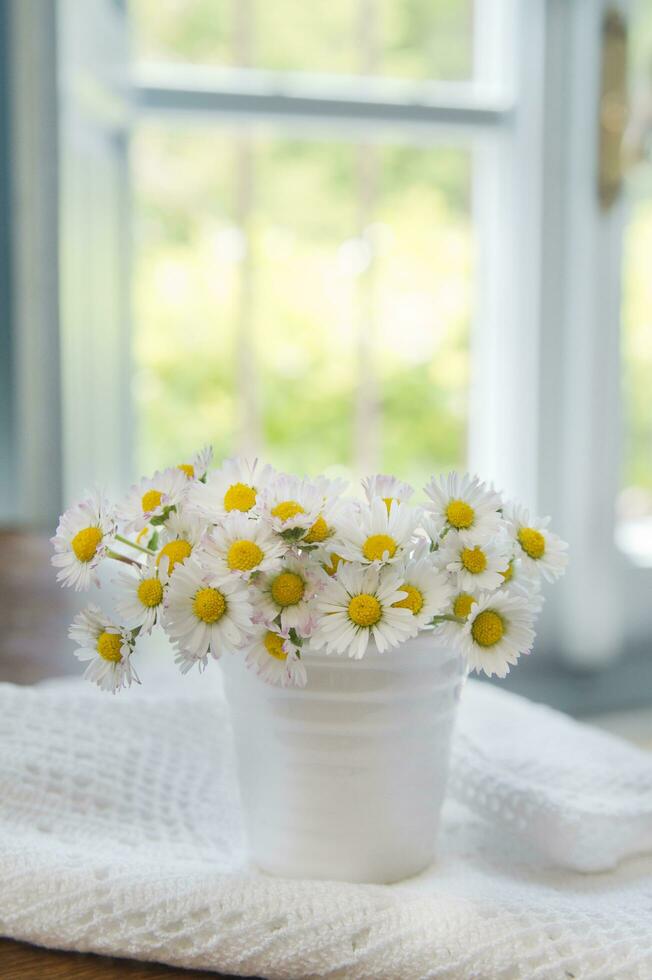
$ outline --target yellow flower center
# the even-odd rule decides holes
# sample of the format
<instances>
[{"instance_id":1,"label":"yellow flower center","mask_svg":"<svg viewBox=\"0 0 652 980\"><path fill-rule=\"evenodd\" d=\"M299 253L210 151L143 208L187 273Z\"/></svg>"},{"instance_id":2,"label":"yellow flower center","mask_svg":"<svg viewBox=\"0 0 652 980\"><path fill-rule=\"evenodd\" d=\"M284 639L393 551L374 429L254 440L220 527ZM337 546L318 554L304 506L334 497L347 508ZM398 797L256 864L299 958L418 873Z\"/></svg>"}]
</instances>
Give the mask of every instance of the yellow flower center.
<instances>
[{"instance_id":1,"label":"yellow flower center","mask_svg":"<svg viewBox=\"0 0 652 980\"><path fill-rule=\"evenodd\" d=\"M521 546L528 556L536 560L541 559L545 552L545 538L541 532L533 528L527 528L523 527L518 530L518 539Z\"/></svg>"},{"instance_id":2,"label":"yellow flower center","mask_svg":"<svg viewBox=\"0 0 652 980\"><path fill-rule=\"evenodd\" d=\"M453 608L453 612L456 617L465 619L469 616L472 607L477 601L474 596L466 593L459 593L454 601Z\"/></svg>"},{"instance_id":3,"label":"yellow flower center","mask_svg":"<svg viewBox=\"0 0 652 980\"><path fill-rule=\"evenodd\" d=\"M155 489L150 489L142 496L141 503L143 513L147 513L153 511L160 505L162 497L162 492Z\"/></svg>"},{"instance_id":4,"label":"yellow flower center","mask_svg":"<svg viewBox=\"0 0 652 980\"><path fill-rule=\"evenodd\" d=\"M473 638L477 644L483 647L491 647L500 641L504 634L504 622L501 616L492 610L484 610L478 614L473 623L471 630Z\"/></svg>"},{"instance_id":5,"label":"yellow flower center","mask_svg":"<svg viewBox=\"0 0 652 980\"><path fill-rule=\"evenodd\" d=\"M501 574L505 583L511 581L513 574L513 561L510 561L507 566L507 567Z\"/></svg>"},{"instance_id":6,"label":"yellow flower center","mask_svg":"<svg viewBox=\"0 0 652 980\"><path fill-rule=\"evenodd\" d=\"M448 523L452 526L458 529L468 529L473 523L475 515L474 509L465 501L458 499L450 501L446 509L446 515Z\"/></svg>"},{"instance_id":7,"label":"yellow flower center","mask_svg":"<svg viewBox=\"0 0 652 980\"><path fill-rule=\"evenodd\" d=\"M284 522L300 514L305 513L304 509L296 500L289 500L285 501L281 501L272 508L271 515L279 518Z\"/></svg>"},{"instance_id":8,"label":"yellow flower center","mask_svg":"<svg viewBox=\"0 0 652 980\"><path fill-rule=\"evenodd\" d=\"M181 539L171 541L162 547L157 557L156 561L157 567L163 557L169 558L169 565L168 572L172 572L177 563L181 563L191 555L192 549L192 545L187 540Z\"/></svg>"},{"instance_id":9,"label":"yellow flower center","mask_svg":"<svg viewBox=\"0 0 652 980\"><path fill-rule=\"evenodd\" d=\"M139 585L137 591L138 598L142 605L151 608L158 606L161 602L163 597L163 588L161 583L158 578L152 577L143 580Z\"/></svg>"},{"instance_id":10,"label":"yellow flower center","mask_svg":"<svg viewBox=\"0 0 652 980\"><path fill-rule=\"evenodd\" d=\"M190 479L194 479L195 473L194 466L191 464L180 464L176 467L181 471Z\"/></svg>"},{"instance_id":11,"label":"yellow flower center","mask_svg":"<svg viewBox=\"0 0 652 980\"><path fill-rule=\"evenodd\" d=\"M333 576L336 572L339 565L343 560L341 556L336 553L330 553L330 564L325 564L324 569L328 575Z\"/></svg>"},{"instance_id":12,"label":"yellow flower center","mask_svg":"<svg viewBox=\"0 0 652 980\"><path fill-rule=\"evenodd\" d=\"M89 527L80 531L72 538L71 545L73 551L76 557L80 562L87 563L95 556L98 547L103 537L102 532L99 527Z\"/></svg>"},{"instance_id":13,"label":"yellow flower center","mask_svg":"<svg viewBox=\"0 0 652 980\"><path fill-rule=\"evenodd\" d=\"M304 539L305 543L321 543L329 536L330 530L323 516L319 516L306 535Z\"/></svg>"},{"instance_id":14,"label":"yellow flower center","mask_svg":"<svg viewBox=\"0 0 652 980\"><path fill-rule=\"evenodd\" d=\"M219 590L209 587L205 587L198 590L193 600L193 612L197 618L208 624L212 624L221 619L225 612L227 604L224 596Z\"/></svg>"},{"instance_id":15,"label":"yellow flower center","mask_svg":"<svg viewBox=\"0 0 652 980\"><path fill-rule=\"evenodd\" d=\"M398 498L390 497L386 497L382 498L386 506L388 513L389 513L392 503Z\"/></svg>"},{"instance_id":16,"label":"yellow flower center","mask_svg":"<svg viewBox=\"0 0 652 980\"><path fill-rule=\"evenodd\" d=\"M120 635L104 631L99 634L97 641L97 650L101 658L110 662L119 663L122 659L121 649L122 639Z\"/></svg>"},{"instance_id":17,"label":"yellow flower center","mask_svg":"<svg viewBox=\"0 0 652 980\"><path fill-rule=\"evenodd\" d=\"M382 560L386 552L390 558L393 558L397 549L397 544L391 536L383 534L371 535L365 542L362 551L365 558L370 561Z\"/></svg>"},{"instance_id":18,"label":"yellow flower center","mask_svg":"<svg viewBox=\"0 0 652 980\"><path fill-rule=\"evenodd\" d=\"M229 487L224 496L224 507L227 512L235 510L245 512L251 510L256 502L256 490L250 486L239 482Z\"/></svg>"},{"instance_id":19,"label":"yellow flower center","mask_svg":"<svg viewBox=\"0 0 652 980\"><path fill-rule=\"evenodd\" d=\"M258 566L264 557L263 551L255 542L245 539L233 541L227 552L227 561L228 567L232 570L245 571L249 571Z\"/></svg>"},{"instance_id":20,"label":"yellow flower center","mask_svg":"<svg viewBox=\"0 0 652 980\"><path fill-rule=\"evenodd\" d=\"M473 574L480 574L487 568L487 560L483 551L477 546L472 549L465 547L461 553L461 562L466 570Z\"/></svg>"},{"instance_id":21,"label":"yellow flower center","mask_svg":"<svg viewBox=\"0 0 652 980\"><path fill-rule=\"evenodd\" d=\"M302 578L298 574L291 572L283 572L276 577L273 582L271 588L272 597L278 606L285 607L295 605L300 602L303 597L305 589L305 584Z\"/></svg>"},{"instance_id":22,"label":"yellow flower center","mask_svg":"<svg viewBox=\"0 0 652 980\"><path fill-rule=\"evenodd\" d=\"M348 610L349 617L354 624L361 627L370 627L374 625L381 619L382 613L382 609L379 600L373 595L364 593L352 597L349 603Z\"/></svg>"},{"instance_id":23,"label":"yellow flower center","mask_svg":"<svg viewBox=\"0 0 652 980\"><path fill-rule=\"evenodd\" d=\"M414 586L405 583L400 586L400 591L407 592L407 596L400 601L393 603L393 608L407 608L416 616L422 609L424 602L423 594Z\"/></svg>"},{"instance_id":24,"label":"yellow flower center","mask_svg":"<svg viewBox=\"0 0 652 980\"><path fill-rule=\"evenodd\" d=\"M264 645L269 655L280 661L285 661L287 658L287 654L283 649L283 638L276 633L268 631L264 638Z\"/></svg>"}]
</instances>

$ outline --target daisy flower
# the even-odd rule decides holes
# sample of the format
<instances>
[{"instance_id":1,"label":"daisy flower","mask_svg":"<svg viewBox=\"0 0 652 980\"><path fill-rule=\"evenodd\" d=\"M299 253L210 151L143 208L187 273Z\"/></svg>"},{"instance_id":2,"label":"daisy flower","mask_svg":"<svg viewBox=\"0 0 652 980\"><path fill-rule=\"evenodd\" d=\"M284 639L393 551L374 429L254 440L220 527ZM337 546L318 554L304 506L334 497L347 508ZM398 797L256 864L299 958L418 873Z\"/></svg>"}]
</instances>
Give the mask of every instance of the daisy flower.
<instances>
[{"instance_id":1,"label":"daisy flower","mask_svg":"<svg viewBox=\"0 0 652 980\"><path fill-rule=\"evenodd\" d=\"M475 592L453 590L448 607L444 610L445 614L452 615L459 619L466 620L471 613L474 606L477 605L483 595L481 592Z\"/></svg>"},{"instance_id":2,"label":"daisy flower","mask_svg":"<svg viewBox=\"0 0 652 980\"><path fill-rule=\"evenodd\" d=\"M271 466L261 464L257 458L252 461L239 457L226 460L222 466L208 474L205 483L197 482L190 487L188 495L189 507L205 518L215 523L232 511L247 513L253 513L258 502L258 497L275 472Z\"/></svg>"},{"instance_id":3,"label":"daisy flower","mask_svg":"<svg viewBox=\"0 0 652 980\"><path fill-rule=\"evenodd\" d=\"M319 514L314 522L300 541L300 546L309 545L320 554L326 555L330 539L336 535L338 527L338 519L344 508L342 494L347 486L347 481L320 476L310 481L321 497L322 503Z\"/></svg>"},{"instance_id":4,"label":"daisy flower","mask_svg":"<svg viewBox=\"0 0 652 980\"><path fill-rule=\"evenodd\" d=\"M237 648L246 640L250 629L252 611L246 586L235 576L218 576L200 566L196 560L191 559L178 567L170 581L165 601L164 622L165 630L178 647L176 661L185 674L195 663L201 668L206 666L209 653L215 660L220 658L223 648Z\"/></svg>"},{"instance_id":5,"label":"daisy flower","mask_svg":"<svg viewBox=\"0 0 652 980\"><path fill-rule=\"evenodd\" d=\"M177 469L181 470L189 480L204 480L207 474L208 470L213 458L213 450L211 446L207 446L193 456L191 461L178 464Z\"/></svg>"},{"instance_id":6,"label":"daisy flower","mask_svg":"<svg viewBox=\"0 0 652 980\"><path fill-rule=\"evenodd\" d=\"M316 563L293 555L288 555L280 569L262 576L256 582L256 597L254 602L257 612L255 621L270 623L280 618L281 630L297 629L304 636L311 634L313 623L314 598L324 586L325 578Z\"/></svg>"},{"instance_id":7,"label":"daisy flower","mask_svg":"<svg viewBox=\"0 0 652 980\"><path fill-rule=\"evenodd\" d=\"M324 501L333 500L340 498L348 487L349 481L339 478L332 478L320 475L311 479L312 483L322 496Z\"/></svg>"},{"instance_id":8,"label":"daisy flower","mask_svg":"<svg viewBox=\"0 0 652 980\"><path fill-rule=\"evenodd\" d=\"M399 561L406 555L416 526L419 520L419 512L414 508L400 502L393 502L388 510L382 498L374 497L369 505L350 509L340 518L340 525L335 550L341 557L355 562L372 563Z\"/></svg>"},{"instance_id":9,"label":"daisy flower","mask_svg":"<svg viewBox=\"0 0 652 980\"><path fill-rule=\"evenodd\" d=\"M388 512L393 501L408 502L414 493L414 487L390 475L377 474L365 478L361 481L368 504L375 498L380 497L385 502Z\"/></svg>"},{"instance_id":10,"label":"daisy flower","mask_svg":"<svg viewBox=\"0 0 652 980\"><path fill-rule=\"evenodd\" d=\"M436 532L440 535L445 531L453 530L459 533L464 541L471 539L475 542L488 538L499 530L501 523L500 509L502 504L499 494L475 477L466 474L462 476L453 472L436 480L434 476L424 489L431 501L424 506L431 516Z\"/></svg>"},{"instance_id":11,"label":"daisy flower","mask_svg":"<svg viewBox=\"0 0 652 980\"><path fill-rule=\"evenodd\" d=\"M550 518L530 518L529 512L521 506L512 505L505 508L505 516L510 532L517 544L519 556L528 575L536 577L540 576L550 582L561 576L568 562L567 543L548 529Z\"/></svg>"},{"instance_id":12,"label":"daisy flower","mask_svg":"<svg viewBox=\"0 0 652 980\"><path fill-rule=\"evenodd\" d=\"M95 570L105 555L116 529L114 511L102 494L96 491L85 500L72 506L61 516L55 536L50 540L55 550L51 560L53 565L58 568L57 579L64 586L73 587L77 590L88 589L91 583L98 584Z\"/></svg>"},{"instance_id":13,"label":"daisy flower","mask_svg":"<svg viewBox=\"0 0 652 980\"><path fill-rule=\"evenodd\" d=\"M457 580L460 590L473 592L479 590L491 591L500 587L504 583L503 573L509 565L509 552L507 543L503 541L495 541L476 544L463 538L458 532L450 532L446 537L440 550L436 552L438 565L457 575Z\"/></svg>"},{"instance_id":14,"label":"daisy flower","mask_svg":"<svg viewBox=\"0 0 652 980\"><path fill-rule=\"evenodd\" d=\"M181 564L190 557L202 538L204 527L196 515L184 511L183 513L172 513L168 518L162 531L161 546L156 557L156 565L166 570L170 576L177 565Z\"/></svg>"},{"instance_id":15,"label":"daisy flower","mask_svg":"<svg viewBox=\"0 0 652 980\"><path fill-rule=\"evenodd\" d=\"M287 636L272 629L264 628L255 636L247 647L246 665L255 670L262 679L268 683L285 687L290 686L305 687L307 679L306 669L298 653L298 649Z\"/></svg>"},{"instance_id":16,"label":"daisy flower","mask_svg":"<svg viewBox=\"0 0 652 980\"><path fill-rule=\"evenodd\" d=\"M254 572L268 572L279 566L286 549L283 544L267 525L260 520L250 518L241 512L232 512L203 539L201 550L201 562L203 567L225 574L231 572L248 579Z\"/></svg>"},{"instance_id":17,"label":"daisy flower","mask_svg":"<svg viewBox=\"0 0 652 980\"><path fill-rule=\"evenodd\" d=\"M168 513L170 509L180 503L186 491L188 482L185 473L174 466L163 471L158 471L151 477L143 479L132 486L124 502L119 509L119 516L127 531L139 531L153 521L158 522Z\"/></svg>"},{"instance_id":18,"label":"daisy flower","mask_svg":"<svg viewBox=\"0 0 652 980\"><path fill-rule=\"evenodd\" d=\"M80 661L88 663L84 676L103 690L115 693L122 688L131 686L132 682L141 683L131 662L131 655L133 651L133 642L129 633L112 623L96 605L90 605L76 616L69 630L69 637L80 646L75 655Z\"/></svg>"},{"instance_id":19,"label":"daisy flower","mask_svg":"<svg viewBox=\"0 0 652 980\"><path fill-rule=\"evenodd\" d=\"M327 653L348 653L349 657L359 659L363 657L372 638L380 654L419 632L417 622L411 610L397 605L407 597L402 587L402 572L400 568L348 563L340 567L336 576L330 580L318 602L319 621L310 643L317 649L325 647ZM378 500L385 511L384 503Z\"/></svg>"},{"instance_id":20,"label":"daisy flower","mask_svg":"<svg viewBox=\"0 0 652 980\"><path fill-rule=\"evenodd\" d=\"M533 622L535 614L525 597L499 592L484 597L474 606L466 623L458 635L458 646L471 668L478 672L483 671L489 676L504 677L509 671L510 665L516 664L520 655L530 652L534 639Z\"/></svg>"},{"instance_id":21,"label":"daisy flower","mask_svg":"<svg viewBox=\"0 0 652 980\"><path fill-rule=\"evenodd\" d=\"M541 586L539 577L528 572L522 560L518 555L514 555L509 561L505 570L502 571L503 587L512 593L517 589L523 594L529 594L533 596L533 600L539 604L539 612L543 602L543 597L540 592ZM520 546L516 549L520 554Z\"/></svg>"},{"instance_id":22,"label":"daisy flower","mask_svg":"<svg viewBox=\"0 0 652 980\"><path fill-rule=\"evenodd\" d=\"M325 503L323 492L309 480L285 474L278 474L269 484L261 499L261 514L275 532L291 540L305 539L308 535L315 541L328 537L328 527L322 515ZM321 515L321 523L317 523Z\"/></svg>"},{"instance_id":23,"label":"daisy flower","mask_svg":"<svg viewBox=\"0 0 652 980\"><path fill-rule=\"evenodd\" d=\"M418 628L422 628L431 622L434 616L440 613L450 600L452 586L448 575L437 567L430 556L425 555L416 560L412 559L398 567L401 572L401 580L400 589L405 593L404 597L394 603L394 608L406 608L411 612Z\"/></svg>"},{"instance_id":24,"label":"daisy flower","mask_svg":"<svg viewBox=\"0 0 652 980\"><path fill-rule=\"evenodd\" d=\"M334 576L338 568L343 561L345 561L339 554L325 550L320 557L321 566L326 573L330 576Z\"/></svg>"},{"instance_id":25,"label":"daisy flower","mask_svg":"<svg viewBox=\"0 0 652 980\"><path fill-rule=\"evenodd\" d=\"M164 569L157 568L154 557L151 557L139 570L119 572L115 580L117 592L116 607L122 621L129 630L138 629L144 633L150 633L162 614L165 588L168 579Z\"/></svg>"}]
</instances>

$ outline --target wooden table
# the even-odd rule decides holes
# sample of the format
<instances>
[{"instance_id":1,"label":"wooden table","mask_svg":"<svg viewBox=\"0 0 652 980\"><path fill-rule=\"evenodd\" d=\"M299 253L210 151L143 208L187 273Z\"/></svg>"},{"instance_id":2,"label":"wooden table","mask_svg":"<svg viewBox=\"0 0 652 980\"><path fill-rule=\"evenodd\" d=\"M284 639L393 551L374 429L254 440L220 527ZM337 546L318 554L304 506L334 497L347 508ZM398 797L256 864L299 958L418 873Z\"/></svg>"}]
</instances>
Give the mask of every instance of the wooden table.
<instances>
[{"instance_id":1,"label":"wooden table","mask_svg":"<svg viewBox=\"0 0 652 980\"><path fill-rule=\"evenodd\" d=\"M62 590L56 583L54 570L50 563L50 545L46 536L0 529L0 681L29 684L51 677L77 674L79 665L73 656L61 656L67 645L67 630L72 617L81 606L79 595L70 590ZM0 980L107 980L111 979L144 980L221 976L214 973L168 967L163 965L84 954L47 950L0 937Z\"/></svg>"}]
</instances>

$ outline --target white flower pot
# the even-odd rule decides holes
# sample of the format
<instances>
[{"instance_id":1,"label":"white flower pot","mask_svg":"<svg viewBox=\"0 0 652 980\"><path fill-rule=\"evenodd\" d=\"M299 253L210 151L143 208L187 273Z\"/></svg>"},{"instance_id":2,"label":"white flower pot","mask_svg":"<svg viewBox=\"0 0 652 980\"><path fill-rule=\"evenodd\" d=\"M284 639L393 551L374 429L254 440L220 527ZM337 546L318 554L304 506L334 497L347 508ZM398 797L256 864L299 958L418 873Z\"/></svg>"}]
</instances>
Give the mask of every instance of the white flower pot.
<instances>
[{"instance_id":1,"label":"white flower pot","mask_svg":"<svg viewBox=\"0 0 652 980\"><path fill-rule=\"evenodd\" d=\"M466 671L460 656L439 645L431 633L422 633L399 648L380 655L372 646L362 661L307 652L308 687L284 689L265 684L235 656L222 657L226 692L234 730L241 793L252 858L262 870L280 876L388 883L417 874L433 861L449 762L450 743L458 697Z\"/></svg>"}]
</instances>

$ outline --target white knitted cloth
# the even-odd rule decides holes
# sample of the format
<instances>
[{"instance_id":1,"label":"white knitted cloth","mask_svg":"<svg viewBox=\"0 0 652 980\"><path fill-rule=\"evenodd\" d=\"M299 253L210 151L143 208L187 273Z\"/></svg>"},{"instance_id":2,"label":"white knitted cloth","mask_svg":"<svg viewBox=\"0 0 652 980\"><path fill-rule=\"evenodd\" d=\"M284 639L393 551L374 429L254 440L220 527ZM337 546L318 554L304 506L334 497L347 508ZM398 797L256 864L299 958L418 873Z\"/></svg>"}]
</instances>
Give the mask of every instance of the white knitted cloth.
<instances>
[{"instance_id":1,"label":"white knitted cloth","mask_svg":"<svg viewBox=\"0 0 652 980\"><path fill-rule=\"evenodd\" d=\"M451 800L446 804L439 863L421 877L389 887L273 879L248 868L234 781L230 740L223 701L212 687L191 695L165 693L109 698L73 683L33 690L0 684L0 934L53 947L93 951L270 978L344 977L387 978L611 978L652 978L652 858L631 858L609 873L589 875L554 867L551 859L584 867L611 864L619 857L652 844L652 757L491 687L470 682L464 692L454 758Z\"/></svg>"}]
</instances>

